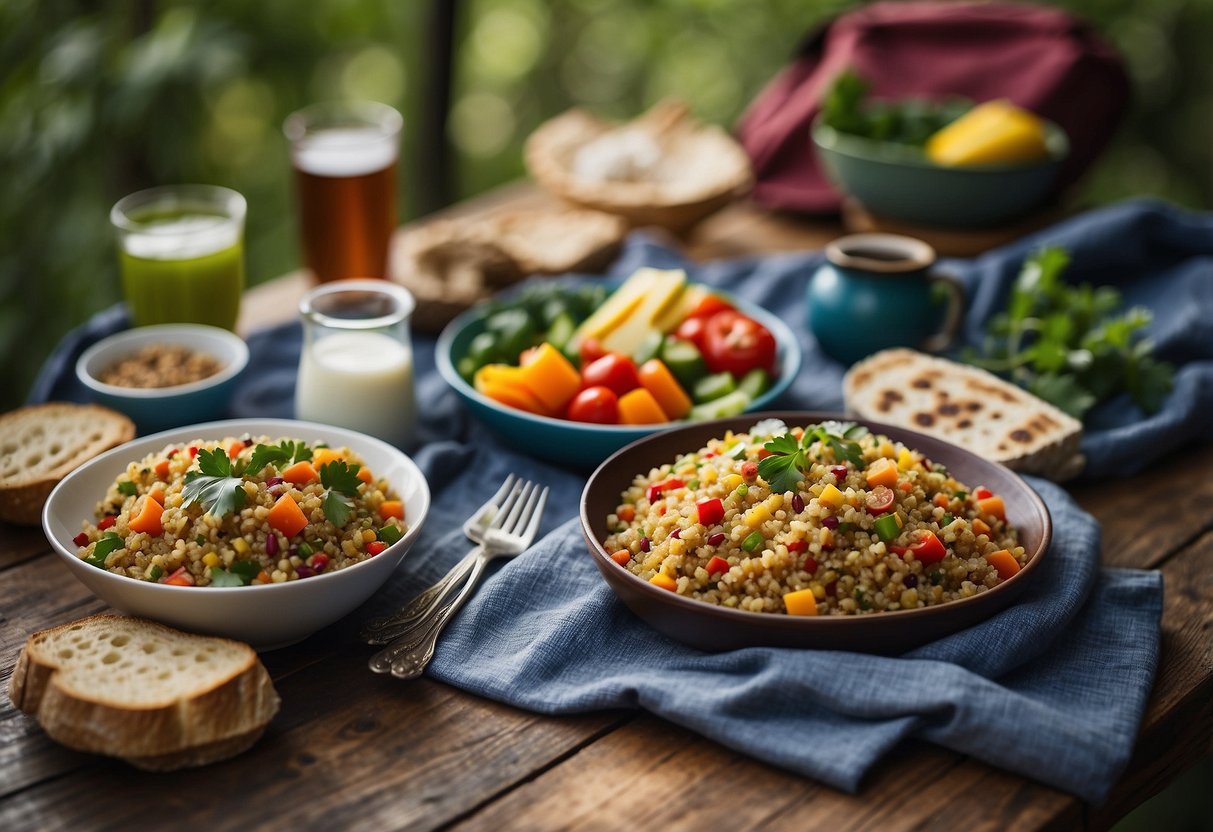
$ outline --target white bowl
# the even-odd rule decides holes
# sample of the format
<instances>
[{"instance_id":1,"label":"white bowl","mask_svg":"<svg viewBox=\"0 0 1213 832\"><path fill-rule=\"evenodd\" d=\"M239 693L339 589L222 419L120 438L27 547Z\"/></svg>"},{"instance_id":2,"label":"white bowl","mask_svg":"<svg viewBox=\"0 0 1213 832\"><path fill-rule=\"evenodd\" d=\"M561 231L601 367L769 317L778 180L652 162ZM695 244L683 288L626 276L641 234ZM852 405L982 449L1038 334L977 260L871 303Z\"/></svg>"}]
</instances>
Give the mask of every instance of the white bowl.
<instances>
[{"instance_id":1,"label":"white bowl","mask_svg":"<svg viewBox=\"0 0 1213 832\"><path fill-rule=\"evenodd\" d=\"M248 363L249 353L246 343L232 332L218 327L194 324L165 324L134 328L104 338L84 351L76 363L76 376L98 403L125 413L135 421L141 434L224 417L236 380ZM213 375L192 383L156 388L132 388L107 384L99 380L100 374L109 367L151 344L178 346L214 357L223 367Z\"/></svg>"},{"instance_id":2,"label":"white bowl","mask_svg":"<svg viewBox=\"0 0 1213 832\"><path fill-rule=\"evenodd\" d=\"M394 447L360 433L322 424L280 419L238 419L200 424L143 437L102 454L71 473L51 492L43 511L43 528L49 542L71 572L102 600L119 610L193 632L219 635L249 643L261 651L292 644L340 619L362 604L388 579L418 537L429 510L430 495L426 479L413 461ZM245 433L325 442L334 447L347 446L362 457L376 476L386 478L403 499L408 528L403 538L378 555L349 567L285 583L226 588L174 586L137 580L99 569L78 558L72 538L80 532L82 520L93 518L94 507L128 463L173 443L241 436Z\"/></svg>"}]
</instances>

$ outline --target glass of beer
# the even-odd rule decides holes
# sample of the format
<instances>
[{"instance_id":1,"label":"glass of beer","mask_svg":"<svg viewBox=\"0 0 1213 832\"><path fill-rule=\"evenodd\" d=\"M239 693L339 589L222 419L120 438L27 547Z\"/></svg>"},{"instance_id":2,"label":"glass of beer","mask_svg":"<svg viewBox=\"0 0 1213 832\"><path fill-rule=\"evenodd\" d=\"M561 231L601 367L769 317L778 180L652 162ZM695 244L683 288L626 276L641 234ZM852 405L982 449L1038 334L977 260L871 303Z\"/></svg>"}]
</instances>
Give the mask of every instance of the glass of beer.
<instances>
[{"instance_id":1,"label":"glass of beer","mask_svg":"<svg viewBox=\"0 0 1213 832\"><path fill-rule=\"evenodd\" d=\"M396 172L403 118L395 109L381 103L352 101L315 104L293 113L284 122L284 133L289 141L297 186L301 240L305 266L322 282L351 278L387 278L390 243L396 224Z\"/></svg>"},{"instance_id":2,"label":"glass of beer","mask_svg":"<svg viewBox=\"0 0 1213 832\"><path fill-rule=\"evenodd\" d=\"M235 330L245 279L243 242L246 202L242 195L227 188L205 185L176 185L149 189L129 195L113 205L110 217L118 237L123 290L134 326L180 322L206 324Z\"/></svg>"}]
</instances>

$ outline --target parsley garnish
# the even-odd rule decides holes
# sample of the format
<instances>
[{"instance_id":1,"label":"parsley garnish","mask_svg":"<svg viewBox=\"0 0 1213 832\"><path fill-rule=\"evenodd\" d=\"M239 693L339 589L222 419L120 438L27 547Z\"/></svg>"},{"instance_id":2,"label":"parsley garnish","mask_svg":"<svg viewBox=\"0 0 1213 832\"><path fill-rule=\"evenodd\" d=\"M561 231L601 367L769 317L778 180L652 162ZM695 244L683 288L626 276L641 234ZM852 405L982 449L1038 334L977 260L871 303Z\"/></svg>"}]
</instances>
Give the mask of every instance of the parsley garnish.
<instances>
[{"instance_id":1,"label":"parsley garnish","mask_svg":"<svg viewBox=\"0 0 1213 832\"><path fill-rule=\"evenodd\" d=\"M108 555L124 546L124 540L115 532L106 532L95 545L92 556L87 558L86 562L96 567L104 569Z\"/></svg>"},{"instance_id":2,"label":"parsley garnish","mask_svg":"<svg viewBox=\"0 0 1213 832\"><path fill-rule=\"evenodd\" d=\"M322 485L327 489L324 497L322 506L325 516L334 526L341 527L346 523L353 508L353 503L350 498L356 495L358 487L361 483L357 476L360 466L356 464L348 465L344 460L335 460L324 465L319 469Z\"/></svg>"},{"instance_id":3,"label":"parsley garnish","mask_svg":"<svg viewBox=\"0 0 1213 832\"><path fill-rule=\"evenodd\" d=\"M218 587L248 586L261 570L260 565L252 561L244 560L234 560L227 570L221 567L212 567L210 574L212 585Z\"/></svg>"},{"instance_id":4,"label":"parsley garnish","mask_svg":"<svg viewBox=\"0 0 1213 832\"><path fill-rule=\"evenodd\" d=\"M1151 313L1143 307L1133 307L1113 315L1123 302L1120 293L1110 286L1068 285L1061 279L1070 259L1064 248L1044 247L1028 256L1013 288L1007 310L991 318L981 356L969 349L965 357L969 362L999 374L1080 419L1095 405L1123 391L1145 412L1156 411L1173 385L1174 367L1151 357L1152 343L1138 335L1151 322Z\"/></svg>"},{"instance_id":5,"label":"parsley garnish","mask_svg":"<svg viewBox=\"0 0 1213 832\"><path fill-rule=\"evenodd\" d=\"M283 440L280 444L276 445L259 444L255 447L247 468L246 472L253 475L257 474L267 465L272 463L277 464L302 461L312 459L312 451L304 442L294 442L290 440Z\"/></svg>"},{"instance_id":6,"label":"parsley garnish","mask_svg":"<svg viewBox=\"0 0 1213 832\"><path fill-rule=\"evenodd\" d=\"M807 427L799 443L790 432L773 438L763 446L771 455L759 461L759 473L775 493L790 491L801 482L810 466L808 453L815 443L821 442L831 449L835 460L839 462L848 461L857 466L863 466L862 450L856 440L869 433L865 427L852 423L827 422Z\"/></svg>"},{"instance_id":7,"label":"parsley garnish","mask_svg":"<svg viewBox=\"0 0 1213 832\"><path fill-rule=\"evenodd\" d=\"M199 470L186 473L186 483L183 489L184 507L200 502L207 513L219 518L244 506L246 499L241 477L233 475L231 461L224 449L216 449L212 451L200 450L197 458Z\"/></svg>"},{"instance_id":8,"label":"parsley garnish","mask_svg":"<svg viewBox=\"0 0 1213 832\"><path fill-rule=\"evenodd\" d=\"M120 493L126 496L135 496L137 493L137 487L132 481L121 481L117 483L117 487Z\"/></svg>"}]
</instances>

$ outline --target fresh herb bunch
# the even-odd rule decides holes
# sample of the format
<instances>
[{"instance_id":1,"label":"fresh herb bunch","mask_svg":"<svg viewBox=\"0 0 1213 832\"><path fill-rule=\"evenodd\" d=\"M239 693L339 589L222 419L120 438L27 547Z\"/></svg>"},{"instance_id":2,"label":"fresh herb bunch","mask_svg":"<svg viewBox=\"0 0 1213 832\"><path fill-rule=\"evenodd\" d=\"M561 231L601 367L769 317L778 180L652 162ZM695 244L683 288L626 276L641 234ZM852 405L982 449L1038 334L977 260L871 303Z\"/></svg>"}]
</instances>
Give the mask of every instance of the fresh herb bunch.
<instances>
[{"instance_id":1,"label":"fresh herb bunch","mask_svg":"<svg viewBox=\"0 0 1213 832\"><path fill-rule=\"evenodd\" d=\"M237 510L245 504L247 496L243 489L243 480L239 472L233 471L231 459L222 448L211 450L200 450L197 458L198 470L188 472L182 494L184 499L183 506L187 507L196 502L200 502L205 511L217 518Z\"/></svg>"},{"instance_id":2,"label":"fresh herb bunch","mask_svg":"<svg viewBox=\"0 0 1213 832\"><path fill-rule=\"evenodd\" d=\"M829 421L807 427L799 442L790 432L774 437L763 446L771 454L759 461L759 473L775 494L793 490L803 480L816 456L810 459L809 454L815 444L820 442L830 449L836 462L849 462L859 467L863 466L862 450L857 440L868 434L868 428L858 424Z\"/></svg>"},{"instance_id":3,"label":"fresh herb bunch","mask_svg":"<svg viewBox=\"0 0 1213 832\"><path fill-rule=\"evenodd\" d=\"M1135 306L1114 315L1123 303L1119 292L1111 287L1069 286L1061 279L1070 259L1068 253L1060 247L1044 247L1028 256L1013 288L1007 310L991 318L981 354L969 349L965 360L1003 376L1080 420L1093 406L1124 391L1146 412L1155 412L1173 386L1174 367L1152 357L1153 343L1139 334L1152 318L1150 310Z\"/></svg>"},{"instance_id":4,"label":"fresh herb bunch","mask_svg":"<svg viewBox=\"0 0 1213 832\"><path fill-rule=\"evenodd\" d=\"M822 110L824 123L841 132L877 140L922 147L930 136L971 109L972 101L956 97L935 101L916 98L907 98L897 101L867 100L871 84L851 69L847 69L836 76L823 101Z\"/></svg>"},{"instance_id":5,"label":"fresh herb bunch","mask_svg":"<svg viewBox=\"0 0 1213 832\"><path fill-rule=\"evenodd\" d=\"M325 516L335 526L340 527L344 525L353 509L352 497L356 495L361 482L357 476L360 466L356 464L348 466L344 461L335 460L322 466L319 470L322 484L326 489L322 505Z\"/></svg>"}]
</instances>

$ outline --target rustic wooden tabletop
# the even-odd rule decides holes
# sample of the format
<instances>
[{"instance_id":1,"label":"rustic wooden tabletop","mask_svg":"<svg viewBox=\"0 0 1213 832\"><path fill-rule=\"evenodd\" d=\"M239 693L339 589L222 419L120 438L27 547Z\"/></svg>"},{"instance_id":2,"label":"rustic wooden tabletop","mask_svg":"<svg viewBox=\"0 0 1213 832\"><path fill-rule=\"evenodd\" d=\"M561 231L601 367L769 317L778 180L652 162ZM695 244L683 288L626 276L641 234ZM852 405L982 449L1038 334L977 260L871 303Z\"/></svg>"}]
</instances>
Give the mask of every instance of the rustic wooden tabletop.
<instances>
[{"instance_id":1,"label":"rustic wooden tabletop","mask_svg":"<svg viewBox=\"0 0 1213 832\"><path fill-rule=\"evenodd\" d=\"M183 829L491 829L602 828L977 829L1105 828L1209 752L1213 735L1213 509L1213 446L1199 446L1172 456L1136 477L1072 486L1072 495L1102 523L1104 565L1162 570L1166 583L1161 665L1131 764L1107 805L1097 810L1064 793L927 744L903 749L880 765L854 796L747 758L643 712L609 712L559 718L536 715L482 699L427 679L406 683L370 674L365 665L372 648L361 645L351 628L338 625L304 643L263 656L282 699L282 709L260 742L239 758L180 774L145 774L116 761L71 751L48 740L35 723L0 696L0 830L176 828ZM6 688L19 649L30 633L104 609L53 555L40 530L0 525L0 683ZM755 252L816 248L840 231L836 225L773 216L743 203L708 220L684 244L699 259ZM291 316L305 284L297 274L249 291L241 326L247 329ZM537 199L532 189L513 187L457 208L462 215Z\"/></svg>"}]
</instances>

